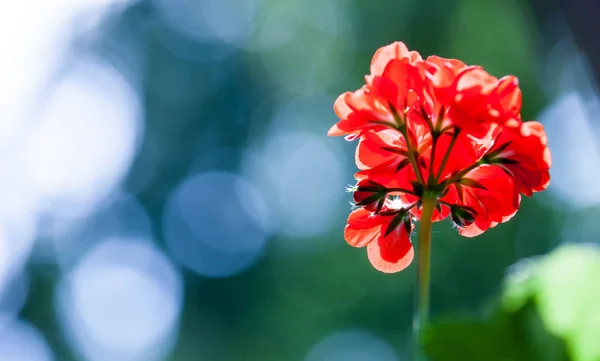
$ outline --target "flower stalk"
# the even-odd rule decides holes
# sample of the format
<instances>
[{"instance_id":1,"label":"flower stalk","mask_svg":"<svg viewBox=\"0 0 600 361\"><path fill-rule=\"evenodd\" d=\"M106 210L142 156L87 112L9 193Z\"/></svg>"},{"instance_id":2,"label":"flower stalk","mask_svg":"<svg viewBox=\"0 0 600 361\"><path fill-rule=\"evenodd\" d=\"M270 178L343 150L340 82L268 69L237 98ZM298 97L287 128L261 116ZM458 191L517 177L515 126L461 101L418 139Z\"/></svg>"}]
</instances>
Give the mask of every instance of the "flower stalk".
<instances>
[{"instance_id":1,"label":"flower stalk","mask_svg":"<svg viewBox=\"0 0 600 361\"><path fill-rule=\"evenodd\" d=\"M425 193L422 200L422 211L419 235L418 240L418 251L417 288L413 329L414 333L416 361L424 361L421 351L420 343L422 330L428 321L429 315L430 293L431 246L431 238L432 220L433 212L436 206L437 196L435 193Z\"/></svg>"}]
</instances>

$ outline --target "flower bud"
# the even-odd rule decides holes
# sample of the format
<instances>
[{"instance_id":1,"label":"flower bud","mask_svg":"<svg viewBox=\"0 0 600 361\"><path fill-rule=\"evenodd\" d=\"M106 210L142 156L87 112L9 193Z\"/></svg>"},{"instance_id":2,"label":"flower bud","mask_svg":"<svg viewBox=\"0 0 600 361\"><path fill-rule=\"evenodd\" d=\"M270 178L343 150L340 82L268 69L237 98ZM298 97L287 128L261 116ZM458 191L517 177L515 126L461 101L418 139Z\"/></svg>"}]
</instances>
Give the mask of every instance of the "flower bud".
<instances>
[{"instance_id":1,"label":"flower bud","mask_svg":"<svg viewBox=\"0 0 600 361\"><path fill-rule=\"evenodd\" d=\"M461 227L465 227L471 225L475 220L476 211L471 208L466 206L452 205L451 208L451 216L454 223Z\"/></svg>"},{"instance_id":2,"label":"flower bud","mask_svg":"<svg viewBox=\"0 0 600 361\"><path fill-rule=\"evenodd\" d=\"M353 197L354 201L357 206L362 206L366 209L372 212L379 212L382 208L387 197L387 188L373 181L365 179L358 183L354 190Z\"/></svg>"}]
</instances>

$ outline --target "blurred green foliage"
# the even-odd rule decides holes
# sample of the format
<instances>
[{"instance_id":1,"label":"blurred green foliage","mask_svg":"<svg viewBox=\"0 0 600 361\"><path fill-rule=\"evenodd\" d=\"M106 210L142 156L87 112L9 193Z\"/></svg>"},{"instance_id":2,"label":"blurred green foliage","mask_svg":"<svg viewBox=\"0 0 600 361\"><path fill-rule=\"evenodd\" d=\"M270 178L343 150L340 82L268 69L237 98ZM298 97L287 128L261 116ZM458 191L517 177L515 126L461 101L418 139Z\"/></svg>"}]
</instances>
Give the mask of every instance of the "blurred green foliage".
<instances>
[{"instance_id":1,"label":"blurred green foliage","mask_svg":"<svg viewBox=\"0 0 600 361\"><path fill-rule=\"evenodd\" d=\"M595 361L600 360L600 345L597 340L600 333L600 308L598 304L600 293L597 283L600 278L600 248L595 245L572 245L562 247L543 257L522 261L514 266L514 271L507 276L504 288L491 317L485 320L469 319L441 321L433 323L427 330L423 339L425 350L433 361L480 361L484 360L495 361Z\"/></svg>"}]
</instances>

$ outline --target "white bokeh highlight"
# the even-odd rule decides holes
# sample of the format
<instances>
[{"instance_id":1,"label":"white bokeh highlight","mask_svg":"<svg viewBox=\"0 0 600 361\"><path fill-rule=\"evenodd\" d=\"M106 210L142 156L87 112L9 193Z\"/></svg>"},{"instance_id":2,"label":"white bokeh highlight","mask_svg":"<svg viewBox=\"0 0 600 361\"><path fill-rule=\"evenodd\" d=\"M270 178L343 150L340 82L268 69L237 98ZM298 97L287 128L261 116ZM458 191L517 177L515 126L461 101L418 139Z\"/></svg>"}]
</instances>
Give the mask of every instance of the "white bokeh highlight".
<instances>
[{"instance_id":1,"label":"white bokeh highlight","mask_svg":"<svg viewBox=\"0 0 600 361\"><path fill-rule=\"evenodd\" d=\"M137 94L118 71L105 63L91 60L74 63L53 88L45 105L39 110L41 118L31 132L26 144L25 155L25 170L30 177L34 192L49 206L53 212L65 213L69 216L86 214L113 191L125 176L134 158L142 130L140 119L140 106Z\"/></svg>"},{"instance_id":2,"label":"white bokeh highlight","mask_svg":"<svg viewBox=\"0 0 600 361\"><path fill-rule=\"evenodd\" d=\"M369 332L358 330L340 330L329 335L317 343L309 352L304 361L400 361L391 345L381 338Z\"/></svg>"},{"instance_id":3,"label":"white bokeh highlight","mask_svg":"<svg viewBox=\"0 0 600 361\"><path fill-rule=\"evenodd\" d=\"M69 41L73 33L71 28L73 19L82 14L94 14L93 23L98 24L112 7L125 5L135 0L61 0L45 1L25 0L17 2L1 2L0 7L0 49L11 55L0 58L0 116L0 150L2 144L19 139L16 135L24 131L31 116L32 104L37 101L43 87L58 68L68 49ZM87 18L88 27L91 19Z\"/></svg>"},{"instance_id":4,"label":"white bokeh highlight","mask_svg":"<svg viewBox=\"0 0 600 361\"><path fill-rule=\"evenodd\" d=\"M130 146L119 146L113 142L131 145L130 139L140 130L131 120L136 117L136 96L117 71L102 63L91 61L77 61L61 69L74 36L81 35L73 31L73 20L83 13L93 9L95 19L99 21L113 5L123 5L130 0L63 0L38 2L27 0L14 3L1 2L0 7L0 49L11 55L0 58L0 163L3 176L0 180L0 203L3 211L0 215L0 311L2 320L13 319L26 301L28 293L28 279L24 269L32 254L41 221L57 215L53 212L59 210L81 217L101 198L111 190L128 167L128 158L134 154ZM22 359L44 360L43 356L23 352ZM13 355L0 352L0 360L12 360ZM116 156L112 151L124 152Z\"/></svg>"},{"instance_id":5,"label":"white bokeh highlight","mask_svg":"<svg viewBox=\"0 0 600 361\"><path fill-rule=\"evenodd\" d=\"M64 26L64 21L67 15L65 9L60 6L60 2L46 2L36 3L35 7L36 11L32 11L33 1L27 1L14 2L4 2L0 3L0 48L6 54L11 54L0 58L0 118L0 149L10 143L20 140L19 136L26 128L31 112L32 106L44 83L50 78L52 73L57 67L65 49L66 41L68 34ZM39 62L43 58L43 67Z\"/></svg>"},{"instance_id":6,"label":"white bokeh highlight","mask_svg":"<svg viewBox=\"0 0 600 361\"><path fill-rule=\"evenodd\" d=\"M572 91L559 97L539 116L539 120L544 124L548 137L548 142L552 152L553 163L550 170L552 182L548 192L564 203L574 208L584 208L600 204L600 185L598 181L600 177L600 144L598 136L600 129L594 119L600 111L600 104L595 94L584 96L580 93Z\"/></svg>"},{"instance_id":7,"label":"white bokeh highlight","mask_svg":"<svg viewBox=\"0 0 600 361\"><path fill-rule=\"evenodd\" d=\"M183 296L183 288L181 274L168 258L149 241L133 239L118 239L114 238L99 244L81 259L78 265L64 277L59 287L56 302L57 312L60 316L61 326L67 338L73 345L87 360L134 360L147 361L164 359L170 353L178 328Z\"/></svg>"},{"instance_id":8,"label":"white bokeh highlight","mask_svg":"<svg viewBox=\"0 0 600 361\"><path fill-rule=\"evenodd\" d=\"M0 360L7 361L55 361L52 351L40 331L30 324L24 321L19 320L15 320L7 325L0 326Z\"/></svg>"},{"instance_id":9,"label":"white bokeh highlight","mask_svg":"<svg viewBox=\"0 0 600 361\"><path fill-rule=\"evenodd\" d=\"M188 177L174 190L167 201L163 215L162 226L168 250L179 263L201 275L211 277L225 277L234 275L249 268L257 261L263 250L270 232L270 216L262 193L249 181L237 174L222 172L205 172Z\"/></svg>"},{"instance_id":10,"label":"white bokeh highlight","mask_svg":"<svg viewBox=\"0 0 600 361\"><path fill-rule=\"evenodd\" d=\"M557 17L552 25L552 32L559 28L564 33L564 37L554 44L546 56L541 68L543 75L540 79L542 88L552 100L537 118L545 127L548 137L548 144L552 152L551 183L547 192L554 206L565 207L576 210L580 210L600 204L600 186L597 182L600 172L600 141L600 128L597 121L597 115L600 111L600 99L587 57L579 51L562 17Z\"/></svg>"}]
</instances>

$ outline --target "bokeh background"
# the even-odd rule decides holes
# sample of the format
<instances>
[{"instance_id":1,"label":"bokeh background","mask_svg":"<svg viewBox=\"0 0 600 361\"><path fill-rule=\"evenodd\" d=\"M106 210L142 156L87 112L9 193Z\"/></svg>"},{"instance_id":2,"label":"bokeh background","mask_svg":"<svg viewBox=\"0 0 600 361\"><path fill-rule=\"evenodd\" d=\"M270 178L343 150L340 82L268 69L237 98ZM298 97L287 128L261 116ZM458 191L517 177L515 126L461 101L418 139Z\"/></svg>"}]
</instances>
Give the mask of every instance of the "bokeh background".
<instances>
[{"instance_id":1,"label":"bokeh background","mask_svg":"<svg viewBox=\"0 0 600 361\"><path fill-rule=\"evenodd\" d=\"M554 160L550 190L525 201L515 219L473 239L460 238L446 221L434 227L432 314L456 313L481 314L496 295L507 268L519 259L545 253L563 243L600 241L600 145L598 141L600 105L596 84L600 62L598 3L593 1L461 0L420 1L416 0L28 0L0 3L0 249L0 361L100 360L181 361L396 361L406 359L409 347L415 267L394 275L379 274L368 263L365 252L347 246L342 237L350 199L344 188L353 183L353 144L324 135L336 119L331 106L339 93L360 87L375 49L399 39L425 55L435 54L481 65L495 75L517 74L524 94L524 118L540 120L546 127Z\"/></svg>"}]
</instances>

